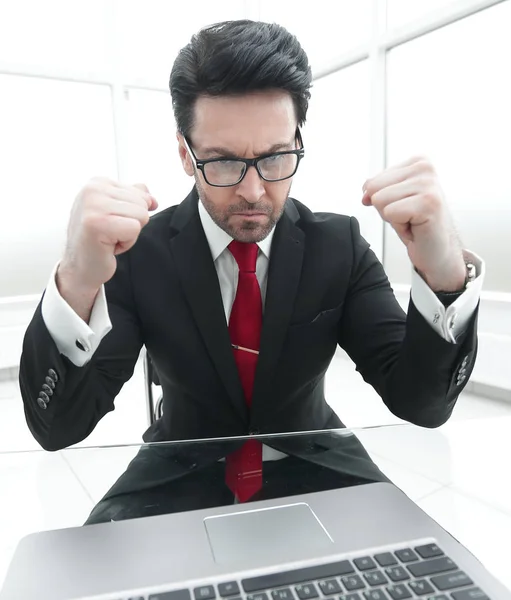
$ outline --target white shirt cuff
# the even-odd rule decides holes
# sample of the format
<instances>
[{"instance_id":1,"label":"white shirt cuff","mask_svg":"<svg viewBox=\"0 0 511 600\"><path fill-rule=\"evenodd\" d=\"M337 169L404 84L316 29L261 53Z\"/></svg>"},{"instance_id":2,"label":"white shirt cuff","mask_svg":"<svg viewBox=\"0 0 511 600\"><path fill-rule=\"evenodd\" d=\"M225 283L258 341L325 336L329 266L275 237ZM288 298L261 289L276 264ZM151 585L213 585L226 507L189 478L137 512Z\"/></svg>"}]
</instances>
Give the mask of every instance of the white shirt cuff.
<instances>
[{"instance_id":1,"label":"white shirt cuff","mask_svg":"<svg viewBox=\"0 0 511 600\"><path fill-rule=\"evenodd\" d=\"M52 272L44 296L41 309L44 322L60 353L64 355L74 364L79 367L83 366L90 360L97 349L101 341L112 328L109 316L104 286L102 286L95 300L90 317L89 324L85 323L62 297L59 292L56 283L57 263ZM82 345L83 350L78 347Z\"/></svg>"},{"instance_id":2,"label":"white shirt cuff","mask_svg":"<svg viewBox=\"0 0 511 600\"><path fill-rule=\"evenodd\" d=\"M463 251L465 259L473 263L476 268L476 278L467 284L466 290L450 306L445 307L412 265L412 275L411 296L416 308L436 332L447 341L456 344L456 339L463 333L478 304L485 274L485 263L481 258L468 250Z\"/></svg>"}]
</instances>

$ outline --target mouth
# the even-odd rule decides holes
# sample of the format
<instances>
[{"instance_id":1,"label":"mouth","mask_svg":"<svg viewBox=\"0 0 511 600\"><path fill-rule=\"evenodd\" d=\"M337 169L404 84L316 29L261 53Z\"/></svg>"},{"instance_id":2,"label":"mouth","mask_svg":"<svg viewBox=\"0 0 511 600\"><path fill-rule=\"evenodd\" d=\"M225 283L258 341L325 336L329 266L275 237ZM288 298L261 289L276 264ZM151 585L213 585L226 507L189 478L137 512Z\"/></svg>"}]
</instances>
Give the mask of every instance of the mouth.
<instances>
[{"instance_id":1,"label":"mouth","mask_svg":"<svg viewBox=\"0 0 511 600\"><path fill-rule=\"evenodd\" d=\"M234 213L235 216L240 216L245 218L260 217L264 217L268 215L266 213L250 212L243 212L241 213Z\"/></svg>"}]
</instances>

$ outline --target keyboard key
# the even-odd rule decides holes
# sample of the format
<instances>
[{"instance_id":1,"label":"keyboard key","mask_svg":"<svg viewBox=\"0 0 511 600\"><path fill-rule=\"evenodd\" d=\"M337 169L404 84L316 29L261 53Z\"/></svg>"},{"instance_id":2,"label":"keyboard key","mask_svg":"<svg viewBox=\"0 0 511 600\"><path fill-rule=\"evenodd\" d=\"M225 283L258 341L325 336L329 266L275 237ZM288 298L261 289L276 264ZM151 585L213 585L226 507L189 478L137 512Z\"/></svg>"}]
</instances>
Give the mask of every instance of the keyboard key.
<instances>
[{"instance_id":1,"label":"keyboard key","mask_svg":"<svg viewBox=\"0 0 511 600\"><path fill-rule=\"evenodd\" d=\"M417 561L419 560L419 558L415 552L411 549L406 549L398 550L393 553L398 557L400 561L405 563Z\"/></svg>"},{"instance_id":2,"label":"keyboard key","mask_svg":"<svg viewBox=\"0 0 511 600\"><path fill-rule=\"evenodd\" d=\"M473 588L452 593L452 598L455 600L490 600L489 597L479 588L475 587Z\"/></svg>"},{"instance_id":3,"label":"keyboard key","mask_svg":"<svg viewBox=\"0 0 511 600\"><path fill-rule=\"evenodd\" d=\"M334 579L329 579L331 580L323 581L319 582L319 586L323 594L327 596L339 593L343 591L338 581Z\"/></svg>"},{"instance_id":4,"label":"keyboard key","mask_svg":"<svg viewBox=\"0 0 511 600\"><path fill-rule=\"evenodd\" d=\"M347 591L351 591L366 588L366 585L359 575L354 575L350 576L345 576L341 578L341 581L345 587Z\"/></svg>"},{"instance_id":5,"label":"keyboard key","mask_svg":"<svg viewBox=\"0 0 511 600\"><path fill-rule=\"evenodd\" d=\"M426 600L449 600L449 598L444 594L436 594L432 596L428 596Z\"/></svg>"},{"instance_id":6,"label":"keyboard key","mask_svg":"<svg viewBox=\"0 0 511 600\"><path fill-rule=\"evenodd\" d=\"M271 593L273 600L294 600L294 597L292 592L290 588L285 588L283 589L277 590L273 590Z\"/></svg>"},{"instance_id":7,"label":"keyboard key","mask_svg":"<svg viewBox=\"0 0 511 600\"><path fill-rule=\"evenodd\" d=\"M446 557L436 558L428 561L407 565L408 570L416 577L422 577L448 571L457 570L457 565L450 559Z\"/></svg>"},{"instance_id":8,"label":"keyboard key","mask_svg":"<svg viewBox=\"0 0 511 600\"><path fill-rule=\"evenodd\" d=\"M185 589L181 590L177 590L168 592L164 592L155 594L149 596L148 600L191 600L191 595L189 589Z\"/></svg>"},{"instance_id":9,"label":"keyboard key","mask_svg":"<svg viewBox=\"0 0 511 600\"><path fill-rule=\"evenodd\" d=\"M349 593L347 594L346 594L339 596L339 600L362 600L360 594L358 593Z\"/></svg>"},{"instance_id":10,"label":"keyboard key","mask_svg":"<svg viewBox=\"0 0 511 600\"><path fill-rule=\"evenodd\" d=\"M240 592L238 583L234 581L230 582L222 583L218 585L218 589L219 595L223 598L230 597L228 596L238 595Z\"/></svg>"},{"instance_id":11,"label":"keyboard key","mask_svg":"<svg viewBox=\"0 0 511 600\"><path fill-rule=\"evenodd\" d=\"M247 595L247 600L268 600L268 596L266 592L257 592L259 593L251 594Z\"/></svg>"},{"instance_id":12,"label":"keyboard key","mask_svg":"<svg viewBox=\"0 0 511 600\"><path fill-rule=\"evenodd\" d=\"M408 585L416 595L420 596L431 593L435 592L434 588L431 585L427 580L423 579L424 580L411 581Z\"/></svg>"},{"instance_id":13,"label":"keyboard key","mask_svg":"<svg viewBox=\"0 0 511 600\"><path fill-rule=\"evenodd\" d=\"M318 598L319 596L318 592L314 584L305 584L303 585L299 585L295 587L296 593L301 600L308 600L314 598Z\"/></svg>"},{"instance_id":14,"label":"keyboard key","mask_svg":"<svg viewBox=\"0 0 511 600\"><path fill-rule=\"evenodd\" d=\"M385 569L385 573L393 582L397 582L406 580L410 579L410 576L404 568L400 566L396 567L390 567Z\"/></svg>"},{"instance_id":15,"label":"keyboard key","mask_svg":"<svg viewBox=\"0 0 511 600\"><path fill-rule=\"evenodd\" d=\"M387 579L382 572L378 571L373 572L365 573L364 578L370 586L375 586L382 585L388 583Z\"/></svg>"},{"instance_id":16,"label":"keyboard key","mask_svg":"<svg viewBox=\"0 0 511 600\"><path fill-rule=\"evenodd\" d=\"M178 590L150 595L148 600L191 600L191 595L189 589L181 589L183 590Z\"/></svg>"},{"instance_id":17,"label":"keyboard key","mask_svg":"<svg viewBox=\"0 0 511 600\"><path fill-rule=\"evenodd\" d=\"M404 600L412 597L412 595L408 588L403 584L398 584L398 585L387 587L386 590L392 599L393 600Z\"/></svg>"},{"instance_id":18,"label":"keyboard key","mask_svg":"<svg viewBox=\"0 0 511 600\"><path fill-rule=\"evenodd\" d=\"M444 555L444 552L434 543L428 544L416 547L415 550L420 556L420 557L424 559L431 558Z\"/></svg>"},{"instance_id":19,"label":"keyboard key","mask_svg":"<svg viewBox=\"0 0 511 600\"><path fill-rule=\"evenodd\" d=\"M398 562L391 552L386 552L385 553L381 553L374 556L374 558L378 563L381 567L385 567L394 565L398 564Z\"/></svg>"},{"instance_id":20,"label":"keyboard key","mask_svg":"<svg viewBox=\"0 0 511 600\"><path fill-rule=\"evenodd\" d=\"M248 593L255 591L281 587L289 585L301 583L319 579L326 579L332 577L350 574L356 572L349 560L344 560L339 562L303 568L285 572L259 576L242 580L243 589Z\"/></svg>"},{"instance_id":21,"label":"keyboard key","mask_svg":"<svg viewBox=\"0 0 511 600\"><path fill-rule=\"evenodd\" d=\"M369 557L364 557L358 558L353 561L359 570L363 571L377 568L376 564L372 558L368 556Z\"/></svg>"},{"instance_id":22,"label":"keyboard key","mask_svg":"<svg viewBox=\"0 0 511 600\"><path fill-rule=\"evenodd\" d=\"M432 582L438 589L442 591L465 586L472 585L473 581L462 571L459 571L445 575L433 577L431 579Z\"/></svg>"},{"instance_id":23,"label":"keyboard key","mask_svg":"<svg viewBox=\"0 0 511 600\"><path fill-rule=\"evenodd\" d=\"M371 590L369 591L363 592L363 595L366 600L388 600L388 597L383 590Z\"/></svg>"},{"instance_id":24,"label":"keyboard key","mask_svg":"<svg viewBox=\"0 0 511 600\"><path fill-rule=\"evenodd\" d=\"M195 600L213 600L216 596L215 590L213 586L201 586L203 587L198 587L194 589L194 594Z\"/></svg>"}]
</instances>

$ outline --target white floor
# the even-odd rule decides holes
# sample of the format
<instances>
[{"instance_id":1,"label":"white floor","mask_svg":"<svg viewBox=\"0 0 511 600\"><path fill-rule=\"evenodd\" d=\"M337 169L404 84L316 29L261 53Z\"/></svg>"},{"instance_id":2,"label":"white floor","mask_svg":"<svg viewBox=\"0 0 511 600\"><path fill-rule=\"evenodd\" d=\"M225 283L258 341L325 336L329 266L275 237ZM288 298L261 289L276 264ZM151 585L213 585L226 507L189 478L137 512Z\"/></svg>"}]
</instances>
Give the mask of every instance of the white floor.
<instances>
[{"instance_id":1,"label":"white floor","mask_svg":"<svg viewBox=\"0 0 511 600\"><path fill-rule=\"evenodd\" d=\"M511 480L506 458L511 456L511 437L506 434L511 426L511 403L493 401L466 393L461 395L451 420L443 427L433 430L414 428L373 428L402 422L388 411L378 396L355 371L353 366L339 354L335 359L327 376L327 399L347 426L367 429L356 433L383 471L421 507L465 545L500 579L511 589L511 572L509 568L509 541L511 537ZM23 453L0 455L0 583L3 578L8 561L19 539L26 534L39 530L81 525L93 507L122 471L136 452L136 447L110 449L107 461L104 453L76 449L60 453ZM87 440L79 446L138 444L147 426L142 369L139 363L132 379L125 385L116 402L116 410L106 416ZM0 452L35 450L38 446L27 429L17 382L0 382ZM496 459L480 462L489 455Z\"/></svg>"}]
</instances>

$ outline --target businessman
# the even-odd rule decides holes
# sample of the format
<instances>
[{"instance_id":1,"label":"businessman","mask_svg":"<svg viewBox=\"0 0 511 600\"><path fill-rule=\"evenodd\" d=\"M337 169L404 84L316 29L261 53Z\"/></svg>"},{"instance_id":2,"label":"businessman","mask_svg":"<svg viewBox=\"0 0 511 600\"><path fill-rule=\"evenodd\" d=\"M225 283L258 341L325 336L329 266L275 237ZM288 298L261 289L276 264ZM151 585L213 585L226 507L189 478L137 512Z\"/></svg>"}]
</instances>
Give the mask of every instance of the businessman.
<instances>
[{"instance_id":1,"label":"businessman","mask_svg":"<svg viewBox=\"0 0 511 600\"><path fill-rule=\"evenodd\" d=\"M414 277L407 316L400 308L382 266L365 241L355 218L338 214L316 214L290 195L291 182L305 153L300 130L306 118L312 76L307 57L296 38L279 25L247 21L221 23L199 31L177 57L169 79L177 130L178 149L185 173L196 180L192 191L181 203L148 217L158 204L145 185L122 183L101 177L92 178L78 194L71 213L66 246L25 335L20 368L20 383L28 426L43 448L56 451L85 439L104 415L113 410L115 398L132 373L142 345L146 345L163 387L163 416L143 434L145 442L340 428L343 424L324 399L324 377L338 344L348 352L366 382L373 386L394 415L421 426L436 427L447 421L475 363L477 313L484 268L483 261L462 247L434 168L425 157L413 157L364 181L360 201L394 228L407 249ZM223 446L193 460L198 469L225 459L225 484L240 502L253 498L261 489L265 462L301 455L282 440L268 445L253 437L228 454ZM323 172L315 175L328 178L335 195L337 171L327 155ZM182 476L178 468L169 478Z\"/></svg>"}]
</instances>

